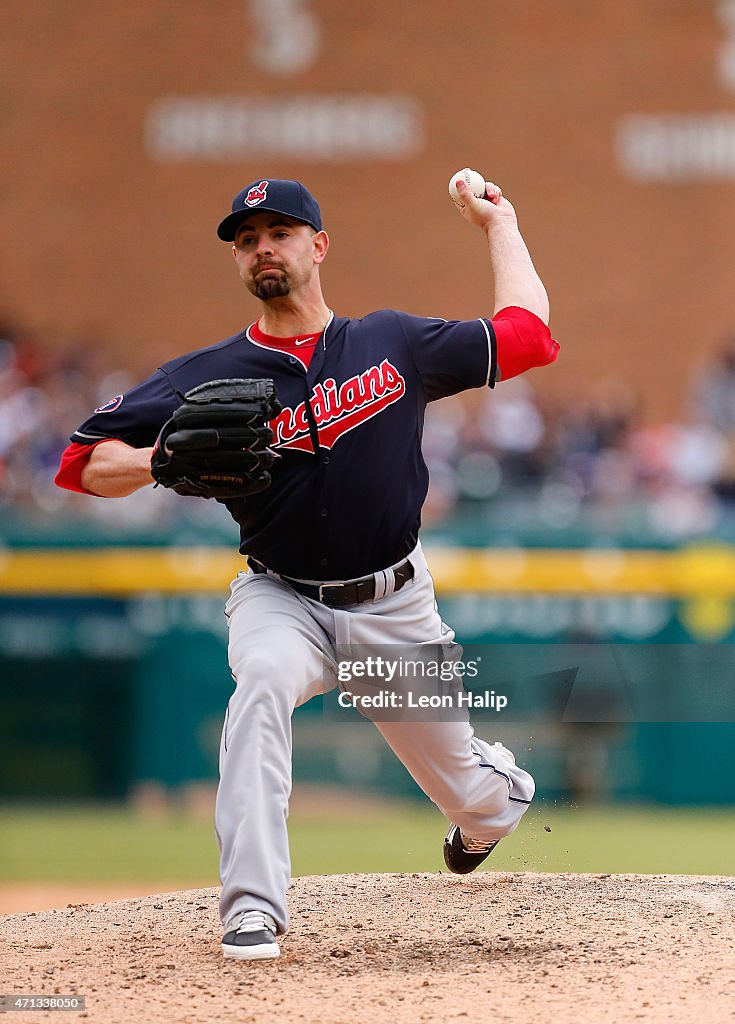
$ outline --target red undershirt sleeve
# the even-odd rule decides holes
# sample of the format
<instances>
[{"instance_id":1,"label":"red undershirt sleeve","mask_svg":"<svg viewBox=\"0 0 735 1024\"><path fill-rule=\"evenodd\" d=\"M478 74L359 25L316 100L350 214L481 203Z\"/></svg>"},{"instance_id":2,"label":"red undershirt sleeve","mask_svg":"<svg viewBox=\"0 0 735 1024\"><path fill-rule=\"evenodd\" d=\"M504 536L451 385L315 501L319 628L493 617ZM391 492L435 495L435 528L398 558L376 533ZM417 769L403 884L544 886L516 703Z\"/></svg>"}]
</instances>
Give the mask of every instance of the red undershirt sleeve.
<instances>
[{"instance_id":1,"label":"red undershirt sleeve","mask_svg":"<svg viewBox=\"0 0 735 1024\"><path fill-rule=\"evenodd\" d=\"M499 311L491 320L496 335L498 374L498 380L507 380L532 368L547 365L555 361L559 350L559 345L552 337L548 326L535 314L521 307L509 306Z\"/></svg>"},{"instance_id":2,"label":"red undershirt sleeve","mask_svg":"<svg viewBox=\"0 0 735 1024\"><path fill-rule=\"evenodd\" d=\"M116 438L105 438L93 444L84 445L74 442L70 443L62 454L60 466L54 479L55 484L60 487L80 493L96 496L93 492L84 488L81 482L81 475L88 462L93 450L100 444Z\"/></svg>"}]
</instances>

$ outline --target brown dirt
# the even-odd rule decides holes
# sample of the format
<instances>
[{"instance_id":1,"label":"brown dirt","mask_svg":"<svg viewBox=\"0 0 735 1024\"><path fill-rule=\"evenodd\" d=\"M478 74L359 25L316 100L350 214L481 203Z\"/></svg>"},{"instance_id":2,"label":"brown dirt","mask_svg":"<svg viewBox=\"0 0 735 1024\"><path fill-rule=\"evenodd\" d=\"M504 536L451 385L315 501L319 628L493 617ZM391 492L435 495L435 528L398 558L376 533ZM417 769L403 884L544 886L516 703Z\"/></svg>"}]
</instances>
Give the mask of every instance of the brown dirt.
<instances>
[{"instance_id":1,"label":"brown dirt","mask_svg":"<svg viewBox=\"0 0 735 1024\"><path fill-rule=\"evenodd\" d=\"M34 884L18 882L20 883L0 883L0 915L23 914L58 908L68 908L70 904L94 904L160 893L160 887L152 883L147 884L123 883L118 884L104 883L54 883Z\"/></svg>"},{"instance_id":2,"label":"brown dirt","mask_svg":"<svg viewBox=\"0 0 735 1024\"><path fill-rule=\"evenodd\" d=\"M284 1020L320 1024L365 1024L497 1020L509 1024L548 1020L561 1024L691 1021L706 1016L707 1024L735 1021L735 975L733 971L735 878L679 876L508 874L484 872L468 878L437 874L350 875L296 878L290 892L292 930L283 941L281 960L254 964L225 961L220 955L216 889L202 889L4 917L0 934L0 992L87 995L86 1014L16 1013L12 1022L83 1019L99 1024Z\"/></svg>"}]
</instances>

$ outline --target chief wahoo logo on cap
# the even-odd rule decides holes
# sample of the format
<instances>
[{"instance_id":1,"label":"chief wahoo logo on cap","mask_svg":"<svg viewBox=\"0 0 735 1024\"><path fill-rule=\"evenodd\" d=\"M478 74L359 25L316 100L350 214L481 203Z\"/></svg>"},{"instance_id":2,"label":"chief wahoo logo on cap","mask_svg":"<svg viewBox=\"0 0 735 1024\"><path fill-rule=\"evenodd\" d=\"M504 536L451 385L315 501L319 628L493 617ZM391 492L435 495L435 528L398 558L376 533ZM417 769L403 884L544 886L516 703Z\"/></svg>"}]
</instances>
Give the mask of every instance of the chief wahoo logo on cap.
<instances>
[{"instance_id":1,"label":"chief wahoo logo on cap","mask_svg":"<svg viewBox=\"0 0 735 1024\"><path fill-rule=\"evenodd\" d=\"M263 179L259 184L252 187L245 198L245 206L252 207L261 204L266 198L269 181Z\"/></svg>"}]
</instances>

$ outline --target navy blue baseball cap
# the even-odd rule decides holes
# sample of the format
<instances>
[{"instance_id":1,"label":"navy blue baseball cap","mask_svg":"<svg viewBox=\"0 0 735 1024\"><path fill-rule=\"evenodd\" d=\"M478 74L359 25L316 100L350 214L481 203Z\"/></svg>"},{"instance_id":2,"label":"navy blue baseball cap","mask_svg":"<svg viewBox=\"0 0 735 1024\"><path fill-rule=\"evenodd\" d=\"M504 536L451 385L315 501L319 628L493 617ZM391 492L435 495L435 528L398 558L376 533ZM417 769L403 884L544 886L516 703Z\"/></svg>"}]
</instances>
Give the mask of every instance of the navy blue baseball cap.
<instances>
[{"instance_id":1,"label":"navy blue baseball cap","mask_svg":"<svg viewBox=\"0 0 735 1024\"><path fill-rule=\"evenodd\" d=\"M232 201L232 212L222 220L217 229L218 237L225 241L234 241L240 223L251 213L268 212L281 213L308 224L318 231L322 231L322 221L320 207L316 200L306 187L298 181L278 179L259 179L242 189Z\"/></svg>"}]
</instances>

